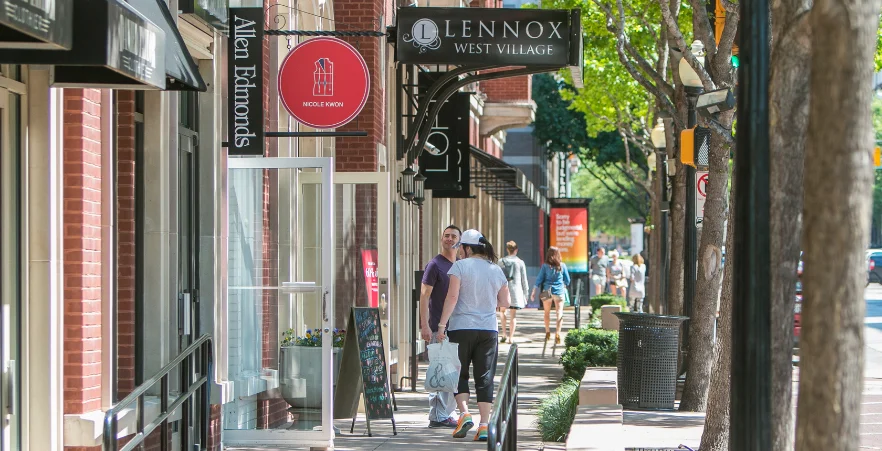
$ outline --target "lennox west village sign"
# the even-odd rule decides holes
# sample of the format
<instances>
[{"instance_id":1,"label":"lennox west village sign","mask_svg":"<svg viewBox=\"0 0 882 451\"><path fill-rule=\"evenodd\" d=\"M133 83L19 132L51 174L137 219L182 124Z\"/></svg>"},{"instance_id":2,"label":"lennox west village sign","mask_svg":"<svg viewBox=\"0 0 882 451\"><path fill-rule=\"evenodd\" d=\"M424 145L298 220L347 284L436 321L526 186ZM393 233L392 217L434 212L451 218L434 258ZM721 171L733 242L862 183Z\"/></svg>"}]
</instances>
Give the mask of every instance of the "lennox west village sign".
<instances>
[{"instance_id":1,"label":"lennox west village sign","mask_svg":"<svg viewBox=\"0 0 882 451\"><path fill-rule=\"evenodd\" d=\"M567 66L572 64L570 51L575 43L581 52L581 30L578 10L534 10L491 8L452 8L407 7L398 9L397 61L414 64L481 64Z\"/></svg>"}]
</instances>

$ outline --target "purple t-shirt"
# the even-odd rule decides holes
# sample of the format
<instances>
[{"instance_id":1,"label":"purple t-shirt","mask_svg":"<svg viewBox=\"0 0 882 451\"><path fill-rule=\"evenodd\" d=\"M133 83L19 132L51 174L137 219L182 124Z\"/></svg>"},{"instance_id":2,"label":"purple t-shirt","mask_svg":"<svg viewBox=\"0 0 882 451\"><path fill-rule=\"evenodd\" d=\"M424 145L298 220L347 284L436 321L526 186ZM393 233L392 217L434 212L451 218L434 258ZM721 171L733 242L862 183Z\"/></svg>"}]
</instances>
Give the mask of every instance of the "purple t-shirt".
<instances>
[{"instance_id":1,"label":"purple t-shirt","mask_svg":"<svg viewBox=\"0 0 882 451\"><path fill-rule=\"evenodd\" d=\"M430 328L433 332L437 332L437 327L443 311L444 302L448 292L449 280L448 272L454 263L441 254L437 254L426 266L421 283L433 287L430 297L429 304L429 324Z\"/></svg>"}]
</instances>

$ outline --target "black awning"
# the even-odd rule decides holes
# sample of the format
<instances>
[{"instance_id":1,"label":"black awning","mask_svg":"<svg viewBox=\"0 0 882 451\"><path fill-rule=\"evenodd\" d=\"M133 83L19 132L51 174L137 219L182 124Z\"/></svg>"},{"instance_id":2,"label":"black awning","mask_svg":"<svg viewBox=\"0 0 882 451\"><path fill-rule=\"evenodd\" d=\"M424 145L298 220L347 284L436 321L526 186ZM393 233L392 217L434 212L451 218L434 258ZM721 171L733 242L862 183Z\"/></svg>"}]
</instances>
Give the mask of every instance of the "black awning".
<instances>
[{"instance_id":1,"label":"black awning","mask_svg":"<svg viewBox=\"0 0 882 451\"><path fill-rule=\"evenodd\" d=\"M26 0L3 0L0 4L0 48L39 49L69 49L72 43L72 20L73 0L45 0L38 2Z\"/></svg>"},{"instance_id":2,"label":"black awning","mask_svg":"<svg viewBox=\"0 0 882 451\"><path fill-rule=\"evenodd\" d=\"M165 66L168 77L166 90L191 90L203 92L207 90L207 86L199 73L197 65L190 55L167 4L162 0L126 0L131 5L148 19L160 27L165 33L166 40L165 53Z\"/></svg>"},{"instance_id":3,"label":"black awning","mask_svg":"<svg viewBox=\"0 0 882 451\"><path fill-rule=\"evenodd\" d=\"M70 50L42 50L0 49L0 63L21 64L42 64L55 66L51 84L61 87L97 87L119 89L162 89L166 88L165 73L165 32L126 3L119 0L76 0L73 11L73 38Z\"/></svg>"},{"instance_id":4,"label":"black awning","mask_svg":"<svg viewBox=\"0 0 882 451\"><path fill-rule=\"evenodd\" d=\"M548 212L548 201L525 176L521 170L471 145L470 149L473 159L476 164L471 167L471 181L475 186L496 199L506 204L533 205Z\"/></svg>"}]
</instances>

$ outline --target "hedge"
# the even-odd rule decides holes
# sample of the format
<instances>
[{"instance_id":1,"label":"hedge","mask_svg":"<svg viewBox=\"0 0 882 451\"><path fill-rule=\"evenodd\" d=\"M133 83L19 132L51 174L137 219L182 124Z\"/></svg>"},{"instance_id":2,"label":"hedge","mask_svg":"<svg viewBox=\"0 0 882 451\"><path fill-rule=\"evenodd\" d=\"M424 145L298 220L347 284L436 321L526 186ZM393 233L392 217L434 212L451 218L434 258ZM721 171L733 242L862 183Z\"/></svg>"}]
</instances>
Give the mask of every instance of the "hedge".
<instances>
[{"instance_id":1,"label":"hedge","mask_svg":"<svg viewBox=\"0 0 882 451\"><path fill-rule=\"evenodd\" d=\"M625 312L628 311L628 306L627 302L624 298L610 294L601 294L593 297L590 301L592 309L592 314L591 319L600 318L601 312L601 307L605 305L617 305L621 306L621 311Z\"/></svg>"},{"instance_id":2,"label":"hedge","mask_svg":"<svg viewBox=\"0 0 882 451\"><path fill-rule=\"evenodd\" d=\"M567 335L564 341L566 348L560 359L564 372L564 379L581 380L587 367L603 367L616 366L618 345L618 332L583 327L578 329L571 330Z\"/></svg>"},{"instance_id":3,"label":"hedge","mask_svg":"<svg viewBox=\"0 0 882 451\"><path fill-rule=\"evenodd\" d=\"M537 428L542 436L544 442L561 442L565 441L574 420L577 410L580 380L566 380L551 393L551 394L540 402L536 423Z\"/></svg>"}]
</instances>

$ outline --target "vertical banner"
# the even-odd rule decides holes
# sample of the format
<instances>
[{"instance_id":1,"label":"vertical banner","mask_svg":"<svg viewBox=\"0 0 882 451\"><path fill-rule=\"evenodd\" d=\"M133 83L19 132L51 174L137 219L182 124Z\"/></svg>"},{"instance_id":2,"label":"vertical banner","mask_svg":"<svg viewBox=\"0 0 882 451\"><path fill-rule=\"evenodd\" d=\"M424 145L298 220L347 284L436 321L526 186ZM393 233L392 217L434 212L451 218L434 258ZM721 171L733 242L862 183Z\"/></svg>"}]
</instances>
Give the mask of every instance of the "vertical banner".
<instances>
[{"instance_id":1,"label":"vertical banner","mask_svg":"<svg viewBox=\"0 0 882 451\"><path fill-rule=\"evenodd\" d=\"M584 273L588 272L589 246L588 213L587 208L551 208L550 221L551 226L550 237L550 246L554 246L560 249L563 263L565 263L569 272Z\"/></svg>"},{"instance_id":2,"label":"vertical banner","mask_svg":"<svg viewBox=\"0 0 882 451\"><path fill-rule=\"evenodd\" d=\"M362 263L366 289L369 305L371 307L379 307L378 303L379 299L378 269L377 265L378 253L377 249L366 249L361 251L362 257Z\"/></svg>"},{"instance_id":3,"label":"vertical banner","mask_svg":"<svg viewBox=\"0 0 882 451\"><path fill-rule=\"evenodd\" d=\"M470 106L471 94L459 92L452 95L441 108L438 116L430 131L425 148L419 158L419 171L426 179L424 185L425 189L432 189L432 198L470 198ZM420 73L419 88L422 93L428 91L433 81L444 73Z\"/></svg>"},{"instance_id":4,"label":"vertical banner","mask_svg":"<svg viewBox=\"0 0 882 451\"><path fill-rule=\"evenodd\" d=\"M630 223L631 239L631 243L630 254L635 255L641 253L644 249L644 223Z\"/></svg>"},{"instance_id":5,"label":"vertical banner","mask_svg":"<svg viewBox=\"0 0 882 451\"><path fill-rule=\"evenodd\" d=\"M228 53L228 155L243 155L262 156L264 152L263 62L264 14L263 8L230 8L230 25Z\"/></svg>"}]
</instances>

